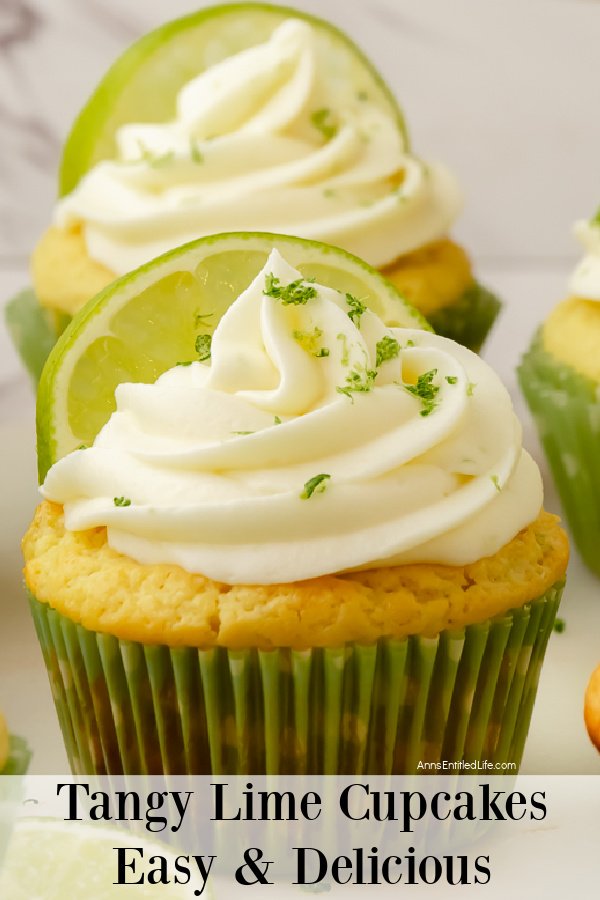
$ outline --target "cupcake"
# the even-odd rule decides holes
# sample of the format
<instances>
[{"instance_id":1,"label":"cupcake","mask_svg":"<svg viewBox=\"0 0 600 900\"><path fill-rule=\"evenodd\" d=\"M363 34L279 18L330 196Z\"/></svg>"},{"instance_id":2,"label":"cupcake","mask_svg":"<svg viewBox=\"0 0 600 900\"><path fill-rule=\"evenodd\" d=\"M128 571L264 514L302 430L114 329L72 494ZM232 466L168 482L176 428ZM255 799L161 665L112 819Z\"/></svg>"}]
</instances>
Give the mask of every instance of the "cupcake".
<instances>
[{"instance_id":1,"label":"cupcake","mask_svg":"<svg viewBox=\"0 0 600 900\"><path fill-rule=\"evenodd\" d=\"M584 245L585 254L572 275L569 286L569 297L555 307L535 337L519 368L520 384L535 421L575 544L585 564L596 574L600 574L600 469L598 463L600 454L600 214L593 219L580 221L575 226L576 233Z\"/></svg>"},{"instance_id":2,"label":"cupcake","mask_svg":"<svg viewBox=\"0 0 600 900\"><path fill-rule=\"evenodd\" d=\"M586 690L584 702L584 719L590 739L597 749L600 751L600 664L594 671L591 676Z\"/></svg>"},{"instance_id":3,"label":"cupcake","mask_svg":"<svg viewBox=\"0 0 600 900\"><path fill-rule=\"evenodd\" d=\"M0 711L0 776L5 775L20 775L25 773L28 767L31 754L27 745L23 739L9 734L8 728L5 717ZM0 800L5 798L0 788Z\"/></svg>"},{"instance_id":4,"label":"cupcake","mask_svg":"<svg viewBox=\"0 0 600 900\"><path fill-rule=\"evenodd\" d=\"M82 305L109 282L175 246L212 233L243 230L284 233L324 241L348 250L381 270L438 331L478 350L499 311L499 301L476 281L467 253L448 236L461 207L461 192L455 178L443 165L425 162L412 152L398 106L375 70L354 45L331 25L299 12L249 3L211 8L166 25L139 41L114 65L78 117L64 150L58 200L51 225L33 252L32 273L35 293L56 334Z\"/></svg>"},{"instance_id":5,"label":"cupcake","mask_svg":"<svg viewBox=\"0 0 600 900\"><path fill-rule=\"evenodd\" d=\"M388 327L375 311L388 305L389 285L361 263L331 248L292 239L233 235L198 241L121 280L77 317L54 349L43 374L38 405L43 500L24 539L25 580L72 768L75 773L412 773L449 761L520 763L540 670L561 595L568 556L567 540L555 517L543 512L540 472L521 446L521 432L507 392L493 372L476 354L448 339L415 327ZM152 383L118 383L114 410L87 447L73 450L75 415L78 377L85 381L87 410L107 407L94 396L103 375L91 379L81 360L94 347L123 356L111 343L126 320L130 354L149 355L153 312L145 305L146 326L133 322L142 302L165 303L155 285L174 291L169 302L175 319L194 285L176 295L182 269L197 273L197 284L214 301L235 282L235 259L246 260L261 245L266 260L200 342L196 359L172 364ZM369 306L346 288L362 272ZM306 276L307 262L322 278Z\"/></svg>"}]
</instances>

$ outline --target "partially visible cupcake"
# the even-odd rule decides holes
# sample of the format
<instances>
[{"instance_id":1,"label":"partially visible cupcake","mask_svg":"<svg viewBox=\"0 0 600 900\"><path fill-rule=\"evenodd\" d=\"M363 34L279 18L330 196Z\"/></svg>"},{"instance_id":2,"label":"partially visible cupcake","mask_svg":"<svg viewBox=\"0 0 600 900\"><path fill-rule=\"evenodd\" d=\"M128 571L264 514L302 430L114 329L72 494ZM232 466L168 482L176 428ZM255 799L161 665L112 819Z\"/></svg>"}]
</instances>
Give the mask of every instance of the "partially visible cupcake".
<instances>
[{"instance_id":1,"label":"partially visible cupcake","mask_svg":"<svg viewBox=\"0 0 600 900\"><path fill-rule=\"evenodd\" d=\"M83 304L109 282L171 248L204 235L228 231L276 232L325 241L354 253L384 272L406 298L428 318L435 330L478 351L499 311L499 301L476 281L467 253L448 236L463 202L456 178L442 165L423 161L411 151L398 107L376 72L353 44L329 24L303 14L251 3L207 10L170 24L146 36L115 64L80 115L65 148L60 199L54 211L54 221L33 252L32 269L35 292L43 308L52 312L57 333ZM179 42L183 55L196 48L194 60L179 59ZM164 67L172 55L176 62L167 76ZM186 72L175 92L173 82L179 72ZM148 88L140 98L135 86L145 82Z\"/></svg>"},{"instance_id":2,"label":"partially visible cupcake","mask_svg":"<svg viewBox=\"0 0 600 900\"><path fill-rule=\"evenodd\" d=\"M21 738L9 734L7 723L5 718L0 711L0 776L5 775L19 775L24 774L28 767L31 755L31 753L25 741ZM0 799L2 795L0 791Z\"/></svg>"},{"instance_id":3,"label":"partially visible cupcake","mask_svg":"<svg viewBox=\"0 0 600 900\"><path fill-rule=\"evenodd\" d=\"M555 307L535 337L519 368L520 384L535 421L575 544L587 566L600 575L600 229L600 213L593 218L579 221L574 228L585 249L585 254L572 275L569 286L569 297Z\"/></svg>"},{"instance_id":4,"label":"partially visible cupcake","mask_svg":"<svg viewBox=\"0 0 600 900\"><path fill-rule=\"evenodd\" d=\"M600 663L592 674L586 689L584 701L584 719L590 739L597 749L600 751Z\"/></svg>"},{"instance_id":5,"label":"partially visible cupcake","mask_svg":"<svg viewBox=\"0 0 600 900\"><path fill-rule=\"evenodd\" d=\"M507 392L490 368L475 354L445 338L412 328L389 328L354 295L308 280L275 250L202 344L202 360L172 367L151 384L119 384L116 409L90 447L66 454L51 467L42 486L43 501L24 540L25 578L71 764L75 772L287 773L397 773L421 771L445 760L520 764L545 650L560 600L569 548L556 518L542 511L542 485L537 467L521 446L521 433ZM90 328L101 347L99 300L95 314L74 321L66 348ZM45 397L65 388L58 357L49 363ZM132 351L149 352L149 341L138 323ZM332 249L308 244L305 252L328 259ZM148 294L151 270L138 273Z\"/></svg>"}]
</instances>

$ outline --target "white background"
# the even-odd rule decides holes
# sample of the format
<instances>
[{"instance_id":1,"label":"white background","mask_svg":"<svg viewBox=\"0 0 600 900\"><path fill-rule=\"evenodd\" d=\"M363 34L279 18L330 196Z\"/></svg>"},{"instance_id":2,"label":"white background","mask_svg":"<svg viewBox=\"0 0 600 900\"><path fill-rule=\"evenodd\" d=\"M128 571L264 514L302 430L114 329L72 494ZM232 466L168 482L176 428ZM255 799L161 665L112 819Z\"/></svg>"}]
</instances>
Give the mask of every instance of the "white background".
<instances>
[{"instance_id":1,"label":"white background","mask_svg":"<svg viewBox=\"0 0 600 900\"><path fill-rule=\"evenodd\" d=\"M509 386L525 428L525 442L541 461L547 483L547 506L558 508L528 416L518 394L513 370L536 325L564 294L567 276L579 253L570 232L573 219L589 215L600 202L600 3L596 0L304 0L296 5L331 19L343 26L374 60L403 103L415 149L424 157L442 159L457 172L466 194L465 210L454 233L470 250L481 278L503 296L506 309L484 353ZM0 0L0 303L27 282L27 255L51 216L60 148L74 115L108 65L135 37L164 20L208 4L195 0ZM0 707L8 713L12 729L28 736L36 752L32 771L61 771L66 765L43 669L20 586L19 542L36 500L32 393L0 324L0 593ZM582 723L582 698L588 675L600 658L600 593L598 580L585 573L575 557L562 613L567 622L566 633L552 637L525 759L526 772L600 772L600 760L587 740Z\"/></svg>"}]
</instances>

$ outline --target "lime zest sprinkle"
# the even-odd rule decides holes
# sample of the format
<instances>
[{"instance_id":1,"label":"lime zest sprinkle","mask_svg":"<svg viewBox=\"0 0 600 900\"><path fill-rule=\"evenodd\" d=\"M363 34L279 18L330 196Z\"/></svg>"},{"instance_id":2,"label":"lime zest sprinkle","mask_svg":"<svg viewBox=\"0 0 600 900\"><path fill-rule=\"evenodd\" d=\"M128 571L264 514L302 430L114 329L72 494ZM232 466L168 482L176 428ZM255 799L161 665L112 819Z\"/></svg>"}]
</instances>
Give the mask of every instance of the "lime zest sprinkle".
<instances>
[{"instance_id":1,"label":"lime zest sprinkle","mask_svg":"<svg viewBox=\"0 0 600 900\"><path fill-rule=\"evenodd\" d=\"M317 297L318 293L314 285L315 278L307 279L300 278L285 285L281 285L280 279L272 273L267 273L265 277L265 287L263 294L272 298L280 300L283 305L304 305L311 299Z\"/></svg>"},{"instance_id":2,"label":"lime zest sprinkle","mask_svg":"<svg viewBox=\"0 0 600 900\"><path fill-rule=\"evenodd\" d=\"M386 361L394 359L400 354L400 344L396 339L386 334L376 345L376 367L379 367Z\"/></svg>"},{"instance_id":3,"label":"lime zest sprinkle","mask_svg":"<svg viewBox=\"0 0 600 900\"><path fill-rule=\"evenodd\" d=\"M199 148L197 139L192 137L190 140L190 157L193 162L197 164L203 164L205 160L203 155Z\"/></svg>"},{"instance_id":4,"label":"lime zest sprinkle","mask_svg":"<svg viewBox=\"0 0 600 900\"><path fill-rule=\"evenodd\" d=\"M331 478L330 474L323 473L314 476L307 481L304 485L303 491L300 494L300 499L306 500L311 498L314 494L323 493L327 487L327 483Z\"/></svg>"},{"instance_id":5,"label":"lime zest sprinkle","mask_svg":"<svg viewBox=\"0 0 600 900\"><path fill-rule=\"evenodd\" d=\"M360 320L363 314L367 311L367 307L362 300L347 292L346 295L346 301L349 308L348 315L351 320L356 327L360 328Z\"/></svg>"},{"instance_id":6,"label":"lime zest sprinkle","mask_svg":"<svg viewBox=\"0 0 600 900\"><path fill-rule=\"evenodd\" d=\"M458 377L456 376L446 376L445 379L447 383L453 385L457 383L458 381Z\"/></svg>"},{"instance_id":7,"label":"lime zest sprinkle","mask_svg":"<svg viewBox=\"0 0 600 900\"><path fill-rule=\"evenodd\" d=\"M338 126L335 121L331 109L324 107L316 110L312 113L310 119L312 124L323 136L326 140L330 140L335 137L338 132Z\"/></svg>"},{"instance_id":8,"label":"lime zest sprinkle","mask_svg":"<svg viewBox=\"0 0 600 900\"><path fill-rule=\"evenodd\" d=\"M142 141L138 139L137 142L140 155L138 161L143 161L155 169L170 163L174 160L175 154L173 150L167 151L162 154L153 153Z\"/></svg>"},{"instance_id":9,"label":"lime zest sprinkle","mask_svg":"<svg viewBox=\"0 0 600 900\"><path fill-rule=\"evenodd\" d=\"M305 352L309 353L317 358L329 357L330 353L329 349L325 347L318 347L318 343L323 334L323 330L316 326L312 332L297 330L293 330L293 336Z\"/></svg>"},{"instance_id":10,"label":"lime zest sprinkle","mask_svg":"<svg viewBox=\"0 0 600 900\"><path fill-rule=\"evenodd\" d=\"M205 321L213 317L214 312L207 313L203 313L197 312L194 317L196 327L204 326L207 327Z\"/></svg>"},{"instance_id":11,"label":"lime zest sprinkle","mask_svg":"<svg viewBox=\"0 0 600 900\"><path fill-rule=\"evenodd\" d=\"M176 362L176 366L180 366L184 367L191 366L192 362L191 360L187 360L185 361L180 361Z\"/></svg>"},{"instance_id":12,"label":"lime zest sprinkle","mask_svg":"<svg viewBox=\"0 0 600 900\"><path fill-rule=\"evenodd\" d=\"M131 506L131 499L123 497L113 497L114 507L127 507Z\"/></svg>"},{"instance_id":13,"label":"lime zest sprinkle","mask_svg":"<svg viewBox=\"0 0 600 900\"><path fill-rule=\"evenodd\" d=\"M437 373L438 369L433 369L418 376L417 381L415 385L404 384L404 389L417 398L421 400L422 408L419 415L425 417L431 414L435 408L437 403L436 399L440 389L439 386L434 384L433 380Z\"/></svg>"},{"instance_id":14,"label":"lime zest sprinkle","mask_svg":"<svg viewBox=\"0 0 600 900\"><path fill-rule=\"evenodd\" d=\"M237 435L248 435L253 434L256 432L247 430L243 430L241 431L235 431L231 432L232 434Z\"/></svg>"},{"instance_id":15,"label":"lime zest sprinkle","mask_svg":"<svg viewBox=\"0 0 600 900\"><path fill-rule=\"evenodd\" d=\"M278 425L282 424L282 421L280 417L276 415L274 417L274 425Z\"/></svg>"},{"instance_id":16,"label":"lime zest sprinkle","mask_svg":"<svg viewBox=\"0 0 600 900\"><path fill-rule=\"evenodd\" d=\"M82 443L76 449L78 450L82 450L89 449L89 445Z\"/></svg>"},{"instance_id":17,"label":"lime zest sprinkle","mask_svg":"<svg viewBox=\"0 0 600 900\"><path fill-rule=\"evenodd\" d=\"M477 384L473 382L468 382L466 389L466 393L468 397L472 397Z\"/></svg>"},{"instance_id":18,"label":"lime zest sprinkle","mask_svg":"<svg viewBox=\"0 0 600 900\"><path fill-rule=\"evenodd\" d=\"M496 490L496 491L500 492L502 489L498 475L491 475L491 480Z\"/></svg>"},{"instance_id":19,"label":"lime zest sprinkle","mask_svg":"<svg viewBox=\"0 0 600 900\"><path fill-rule=\"evenodd\" d=\"M205 361L211 358L212 335L208 334L202 334L196 336L195 343L195 349L200 361Z\"/></svg>"},{"instance_id":20,"label":"lime zest sprinkle","mask_svg":"<svg viewBox=\"0 0 600 900\"><path fill-rule=\"evenodd\" d=\"M327 198L334 198L337 194L337 193L334 189L330 188L325 188L323 191L323 196Z\"/></svg>"},{"instance_id":21,"label":"lime zest sprinkle","mask_svg":"<svg viewBox=\"0 0 600 900\"><path fill-rule=\"evenodd\" d=\"M557 633L563 633L566 629L566 622L564 618L557 617L554 623L553 627L553 631Z\"/></svg>"},{"instance_id":22,"label":"lime zest sprinkle","mask_svg":"<svg viewBox=\"0 0 600 900\"><path fill-rule=\"evenodd\" d=\"M410 347L411 348L416 346L414 340L410 339L408 339L406 343L406 347L408 348Z\"/></svg>"},{"instance_id":23,"label":"lime zest sprinkle","mask_svg":"<svg viewBox=\"0 0 600 900\"><path fill-rule=\"evenodd\" d=\"M341 364L347 366L349 362L349 350L347 338L346 334L342 333L337 334L337 339L341 341L342 345Z\"/></svg>"},{"instance_id":24,"label":"lime zest sprinkle","mask_svg":"<svg viewBox=\"0 0 600 900\"><path fill-rule=\"evenodd\" d=\"M353 402L353 393L364 393L369 392L373 389L377 371L366 368L366 366L355 365L355 367L347 374L345 386L338 386L336 389L337 392L346 396Z\"/></svg>"},{"instance_id":25,"label":"lime zest sprinkle","mask_svg":"<svg viewBox=\"0 0 600 900\"><path fill-rule=\"evenodd\" d=\"M356 96L357 98L360 102L364 102L368 100L369 98L368 92L365 90L362 90L358 91Z\"/></svg>"}]
</instances>

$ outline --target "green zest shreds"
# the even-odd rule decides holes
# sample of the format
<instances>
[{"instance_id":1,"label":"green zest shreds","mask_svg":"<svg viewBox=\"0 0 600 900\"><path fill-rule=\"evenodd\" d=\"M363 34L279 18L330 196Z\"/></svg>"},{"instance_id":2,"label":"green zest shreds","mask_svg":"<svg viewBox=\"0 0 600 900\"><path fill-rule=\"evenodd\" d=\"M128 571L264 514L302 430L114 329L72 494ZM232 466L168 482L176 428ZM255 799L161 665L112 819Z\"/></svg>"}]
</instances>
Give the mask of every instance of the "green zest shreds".
<instances>
[{"instance_id":1,"label":"green zest shreds","mask_svg":"<svg viewBox=\"0 0 600 900\"><path fill-rule=\"evenodd\" d=\"M386 336L376 343L376 366L379 367L386 361L396 358L399 354L400 350L400 345L396 339L390 336Z\"/></svg>"},{"instance_id":2,"label":"green zest shreds","mask_svg":"<svg viewBox=\"0 0 600 900\"><path fill-rule=\"evenodd\" d=\"M304 305L311 299L317 298L317 291L314 285L315 279L298 279L284 286L281 285L279 278L268 272L265 278L265 284L264 295L280 300L283 305Z\"/></svg>"},{"instance_id":3,"label":"green zest shreds","mask_svg":"<svg viewBox=\"0 0 600 900\"><path fill-rule=\"evenodd\" d=\"M193 162L197 164L204 164L204 157L202 153L199 148L197 140L191 137L190 142L190 157Z\"/></svg>"},{"instance_id":4,"label":"green zest shreds","mask_svg":"<svg viewBox=\"0 0 600 900\"><path fill-rule=\"evenodd\" d=\"M415 385L404 385L405 390L422 401L422 408L420 412L420 416L427 416L435 409L436 403L436 399L440 389L437 385L433 384L433 379L437 373L438 369L433 369L419 376Z\"/></svg>"},{"instance_id":5,"label":"green zest shreds","mask_svg":"<svg viewBox=\"0 0 600 900\"><path fill-rule=\"evenodd\" d=\"M341 364L347 367L349 360L349 351L347 337L344 333L339 333L336 338L341 341L342 345Z\"/></svg>"},{"instance_id":6,"label":"green zest shreds","mask_svg":"<svg viewBox=\"0 0 600 900\"><path fill-rule=\"evenodd\" d=\"M328 348L318 346L320 338L324 335L322 329L315 327L312 332L295 330L293 333L294 338L306 352L311 354L317 358L322 358L327 357L331 354Z\"/></svg>"},{"instance_id":7,"label":"green zest shreds","mask_svg":"<svg viewBox=\"0 0 600 900\"><path fill-rule=\"evenodd\" d=\"M195 349L198 355L199 361L205 361L211 358L212 335L208 334L198 335L195 341Z\"/></svg>"},{"instance_id":8,"label":"green zest shreds","mask_svg":"<svg viewBox=\"0 0 600 900\"><path fill-rule=\"evenodd\" d=\"M346 385L336 387L337 392L346 396L353 400L352 393L370 392L373 388L375 379L377 375L377 371L356 365L349 373L346 378Z\"/></svg>"},{"instance_id":9,"label":"green zest shreds","mask_svg":"<svg viewBox=\"0 0 600 900\"><path fill-rule=\"evenodd\" d=\"M138 140L138 146L140 155L136 162L141 161L145 162L153 168L158 168L169 164L174 160L175 156L174 151L169 151L162 154L156 154L149 150L142 142Z\"/></svg>"},{"instance_id":10,"label":"green zest shreds","mask_svg":"<svg viewBox=\"0 0 600 900\"><path fill-rule=\"evenodd\" d=\"M314 126L323 136L327 140L331 140L338 133L338 126L335 121L332 111L328 108L321 108L312 112L311 121Z\"/></svg>"},{"instance_id":11,"label":"green zest shreds","mask_svg":"<svg viewBox=\"0 0 600 900\"><path fill-rule=\"evenodd\" d=\"M282 424L282 421L280 417L276 415L274 417L274 425L278 425Z\"/></svg>"},{"instance_id":12,"label":"green zest shreds","mask_svg":"<svg viewBox=\"0 0 600 900\"><path fill-rule=\"evenodd\" d=\"M114 497L114 503L115 507L127 507L131 505L131 501L129 498L121 497Z\"/></svg>"},{"instance_id":13,"label":"green zest shreds","mask_svg":"<svg viewBox=\"0 0 600 900\"><path fill-rule=\"evenodd\" d=\"M553 630L557 633L563 633L566 629L566 622L564 618L557 617L554 623Z\"/></svg>"},{"instance_id":14,"label":"green zest shreds","mask_svg":"<svg viewBox=\"0 0 600 900\"><path fill-rule=\"evenodd\" d=\"M305 483L304 488L300 495L299 495L301 499L309 499L316 493L323 493L327 487L327 483L332 477L328 474L323 473L314 476Z\"/></svg>"},{"instance_id":15,"label":"green zest shreds","mask_svg":"<svg viewBox=\"0 0 600 900\"><path fill-rule=\"evenodd\" d=\"M458 381L458 380L457 376L446 376L446 380L448 384L455 385Z\"/></svg>"},{"instance_id":16,"label":"green zest shreds","mask_svg":"<svg viewBox=\"0 0 600 900\"><path fill-rule=\"evenodd\" d=\"M346 292L346 300L349 308L348 315L352 322L358 327L360 326L360 319L367 309L367 306L360 300L351 294Z\"/></svg>"},{"instance_id":17,"label":"green zest shreds","mask_svg":"<svg viewBox=\"0 0 600 900\"><path fill-rule=\"evenodd\" d=\"M497 475L493 475L492 477L491 475L491 480L496 490L499 492L501 491L501 487L500 483L499 478Z\"/></svg>"}]
</instances>

